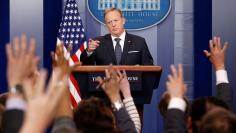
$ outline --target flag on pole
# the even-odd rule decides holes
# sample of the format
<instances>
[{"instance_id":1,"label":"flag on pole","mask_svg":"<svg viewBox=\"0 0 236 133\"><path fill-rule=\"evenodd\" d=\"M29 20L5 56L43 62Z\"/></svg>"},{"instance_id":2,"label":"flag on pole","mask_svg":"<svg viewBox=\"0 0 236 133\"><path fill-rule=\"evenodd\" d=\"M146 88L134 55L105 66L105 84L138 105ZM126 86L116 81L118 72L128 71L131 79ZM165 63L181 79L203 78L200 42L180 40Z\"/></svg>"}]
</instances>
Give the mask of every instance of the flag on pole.
<instances>
[{"instance_id":1,"label":"flag on pole","mask_svg":"<svg viewBox=\"0 0 236 133\"><path fill-rule=\"evenodd\" d=\"M73 65L80 60L80 54L85 50L87 46L85 34L81 18L78 11L78 7L76 1L77 0L67 0L65 6L64 11L62 17L62 22L61 22L58 36L57 40L57 44L61 44L62 41L64 45L64 51L67 51L67 46L68 48L71 44L72 45L72 49L70 53L66 52L65 56L69 61L69 65ZM78 84L76 80L73 75L70 75L69 82L70 96L71 102L73 107L76 107L78 103L81 99L80 94L80 89Z\"/></svg>"}]
</instances>

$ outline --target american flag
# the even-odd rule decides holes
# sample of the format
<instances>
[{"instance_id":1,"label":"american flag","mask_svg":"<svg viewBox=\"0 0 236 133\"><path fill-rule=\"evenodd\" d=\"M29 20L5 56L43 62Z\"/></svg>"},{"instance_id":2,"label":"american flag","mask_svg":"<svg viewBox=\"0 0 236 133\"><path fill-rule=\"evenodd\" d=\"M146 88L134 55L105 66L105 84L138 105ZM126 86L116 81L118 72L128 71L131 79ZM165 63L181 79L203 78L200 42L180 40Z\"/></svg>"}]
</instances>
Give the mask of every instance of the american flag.
<instances>
[{"instance_id":1,"label":"american flag","mask_svg":"<svg viewBox=\"0 0 236 133\"><path fill-rule=\"evenodd\" d=\"M72 45L72 49L70 53L66 52L65 55L68 60L70 65L74 65L75 63L79 61L80 56L81 52L85 50L87 45L86 43L86 39L82 22L81 18L78 11L78 7L76 1L77 0L67 0L66 3L63 14L62 19L62 23L61 21L57 42L57 44L61 44L62 41L64 44L64 52L68 46ZM69 84L71 102L73 107L76 107L78 103L81 99L79 86L76 80L73 76L74 75L70 75Z\"/></svg>"}]
</instances>

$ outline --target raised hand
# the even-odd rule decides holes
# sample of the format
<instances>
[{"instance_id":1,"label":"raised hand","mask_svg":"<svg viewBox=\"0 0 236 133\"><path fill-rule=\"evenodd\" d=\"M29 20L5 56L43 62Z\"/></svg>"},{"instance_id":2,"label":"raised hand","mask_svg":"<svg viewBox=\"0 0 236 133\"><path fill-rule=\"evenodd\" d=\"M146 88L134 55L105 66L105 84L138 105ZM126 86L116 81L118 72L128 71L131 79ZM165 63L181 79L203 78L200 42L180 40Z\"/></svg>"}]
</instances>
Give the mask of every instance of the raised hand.
<instances>
[{"instance_id":1,"label":"raised hand","mask_svg":"<svg viewBox=\"0 0 236 133\"><path fill-rule=\"evenodd\" d=\"M37 69L37 66L40 58L35 55L36 43L34 39L30 39L29 44L29 48L27 48L28 43L25 35L23 35L19 38L20 37L15 37L13 43L9 43L6 45L7 61L8 59L7 68L7 75L8 83L9 87L12 87L16 85L17 84L22 84L23 80L29 76L35 75L34 74Z\"/></svg>"},{"instance_id":2,"label":"raised hand","mask_svg":"<svg viewBox=\"0 0 236 133\"><path fill-rule=\"evenodd\" d=\"M60 69L56 69L54 72L54 78L51 78L46 90L45 92L45 87L47 76L46 71L42 70L41 70L39 75L38 82L35 88L37 90L32 90L32 82L28 80L25 80L25 85L26 83L25 90L25 96L27 100L27 104L28 104L25 116L24 123L22 127L21 132L31 132L38 133L42 132L46 129L48 125L55 116L55 111L57 110L57 106L62 96L66 91L68 86L67 82L68 78L65 74L63 77L60 77L61 73Z\"/></svg>"},{"instance_id":3,"label":"raised hand","mask_svg":"<svg viewBox=\"0 0 236 133\"><path fill-rule=\"evenodd\" d=\"M60 68L62 70L62 74L70 74L76 66L81 65L81 63L79 62L75 64L77 65L70 66L68 60L66 58L64 53L65 53L63 46L63 44L61 44L57 46L56 49L55 53L53 52L51 52L52 62L54 68ZM72 46L69 46L67 50L70 50L65 52L70 53L71 49L72 51Z\"/></svg>"},{"instance_id":4,"label":"raised hand","mask_svg":"<svg viewBox=\"0 0 236 133\"><path fill-rule=\"evenodd\" d=\"M117 71L118 75L120 79L120 89L122 93L122 96L123 94L124 98L127 98L132 97L131 94L129 81L128 81L126 72L125 71L124 69L122 74L118 69Z\"/></svg>"},{"instance_id":5,"label":"raised hand","mask_svg":"<svg viewBox=\"0 0 236 133\"><path fill-rule=\"evenodd\" d=\"M211 62L216 70L225 69L224 61L225 57L225 52L228 46L228 44L229 43L225 42L223 47L221 47L221 41L220 37L214 37L212 41L211 39L209 42L210 52L206 50L204 50L204 52L206 56L207 57L208 57Z\"/></svg>"},{"instance_id":6,"label":"raised hand","mask_svg":"<svg viewBox=\"0 0 236 133\"><path fill-rule=\"evenodd\" d=\"M119 87L120 79L117 74L117 72L113 69L115 68L110 67L110 68L105 70L105 75L107 76L103 79L100 77L99 76L96 80L101 86L104 91L109 98L112 103L113 103L120 100L121 99L120 97L119 90L120 92Z\"/></svg>"},{"instance_id":7,"label":"raised hand","mask_svg":"<svg viewBox=\"0 0 236 133\"><path fill-rule=\"evenodd\" d=\"M171 75L168 75L168 81L166 82L167 92L171 95L169 96L174 97L183 98L184 97L187 89L185 83L184 85L183 72L183 68L181 64L179 64L178 67L178 72L173 64L172 66L171 64Z\"/></svg>"}]
</instances>

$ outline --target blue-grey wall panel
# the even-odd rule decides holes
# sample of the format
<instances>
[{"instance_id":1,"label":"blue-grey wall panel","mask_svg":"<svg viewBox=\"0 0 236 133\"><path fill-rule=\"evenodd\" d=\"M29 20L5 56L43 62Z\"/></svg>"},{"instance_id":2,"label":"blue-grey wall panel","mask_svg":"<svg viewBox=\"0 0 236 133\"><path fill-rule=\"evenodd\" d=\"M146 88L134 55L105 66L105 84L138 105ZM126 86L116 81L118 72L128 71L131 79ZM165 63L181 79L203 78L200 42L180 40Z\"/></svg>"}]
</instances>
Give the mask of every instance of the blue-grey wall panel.
<instances>
[{"instance_id":1,"label":"blue-grey wall panel","mask_svg":"<svg viewBox=\"0 0 236 133\"><path fill-rule=\"evenodd\" d=\"M144 118L143 133L159 133L163 132L163 120L157 108L161 96L166 89L165 84L167 77L167 76L170 72L169 69L171 64L174 64L174 6L173 6L170 14L166 20L161 24L157 26L157 36L156 34L157 42L157 48L156 50L157 62L163 69L160 82L158 89L154 91L151 104L149 105L145 105L144 114Z\"/></svg>"},{"instance_id":2,"label":"blue-grey wall panel","mask_svg":"<svg viewBox=\"0 0 236 133\"><path fill-rule=\"evenodd\" d=\"M235 8L236 2L235 0L229 0L225 1L219 0L213 0L212 3L212 35L215 36L220 36L222 40L222 42L226 41L229 43L229 47L227 51L226 58L226 68L227 70L230 83L234 89L234 96L236 97L236 81L235 83L236 75L236 65L235 61L236 53L235 54L236 48L236 25L235 27L236 21L236 16L235 12L236 12ZM236 111L236 99L235 97L234 100L234 111ZM212 73L214 80L215 78L215 72ZM213 87L215 84L215 82L213 80ZM223 4L224 6L224 7L222 6ZM228 8L223 8L226 7ZM214 87L213 88L214 91Z\"/></svg>"},{"instance_id":3,"label":"blue-grey wall panel","mask_svg":"<svg viewBox=\"0 0 236 133\"><path fill-rule=\"evenodd\" d=\"M43 58L43 0L33 0L35 1L29 0L10 0L10 40L12 40L16 35L18 36L24 33L25 35L26 33L27 37L34 37L37 43L36 49L36 53L41 59L40 65L39 66L41 67L43 63L42 56Z\"/></svg>"}]
</instances>

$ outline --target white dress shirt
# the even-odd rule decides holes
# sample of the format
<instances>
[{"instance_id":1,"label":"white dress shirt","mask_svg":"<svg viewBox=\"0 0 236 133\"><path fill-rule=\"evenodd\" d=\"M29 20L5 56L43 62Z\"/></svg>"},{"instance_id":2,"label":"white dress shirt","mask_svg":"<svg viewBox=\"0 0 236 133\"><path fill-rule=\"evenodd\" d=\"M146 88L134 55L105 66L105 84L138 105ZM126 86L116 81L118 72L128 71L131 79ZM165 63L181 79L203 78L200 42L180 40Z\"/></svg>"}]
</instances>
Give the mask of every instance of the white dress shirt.
<instances>
[{"instance_id":1,"label":"white dress shirt","mask_svg":"<svg viewBox=\"0 0 236 133\"><path fill-rule=\"evenodd\" d=\"M111 35L112 40L113 44L113 46L114 50L117 42L116 43L115 38L120 38L121 39L119 43L120 43L122 52L123 52L124 45L126 33L125 31L119 36L121 37L116 37Z\"/></svg>"},{"instance_id":2,"label":"white dress shirt","mask_svg":"<svg viewBox=\"0 0 236 133\"><path fill-rule=\"evenodd\" d=\"M168 109L178 109L184 111L186 110L186 105L185 101L181 98L171 98L170 103L169 101ZM227 73L227 71L223 69L224 70L217 70L216 73L216 85L220 84L221 83L229 83Z\"/></svg>"},{"instance_id":3,"label":"white dress shirt","mask_svg":"<svg viewBox=\"0 0 236 133\"><path fill-rule=\"evenodd\" d=\"M226 70L222 69L224 70L217 70L216 73L216 85L217 85L221 83L229 83L227 74Z\"/></svg>"},{"instance_id":4,"label":"white dress shirt","mask_svg":"<svg viewBox=\"0 0 236 133\"><path fill-rule=\"evenodd\" d=\"M184 112L185 112L187 104L186 103L182 98L174 97L172 99L171 97L168 107L168 109L178 109Z\"/></svg>"}]
</instances>

